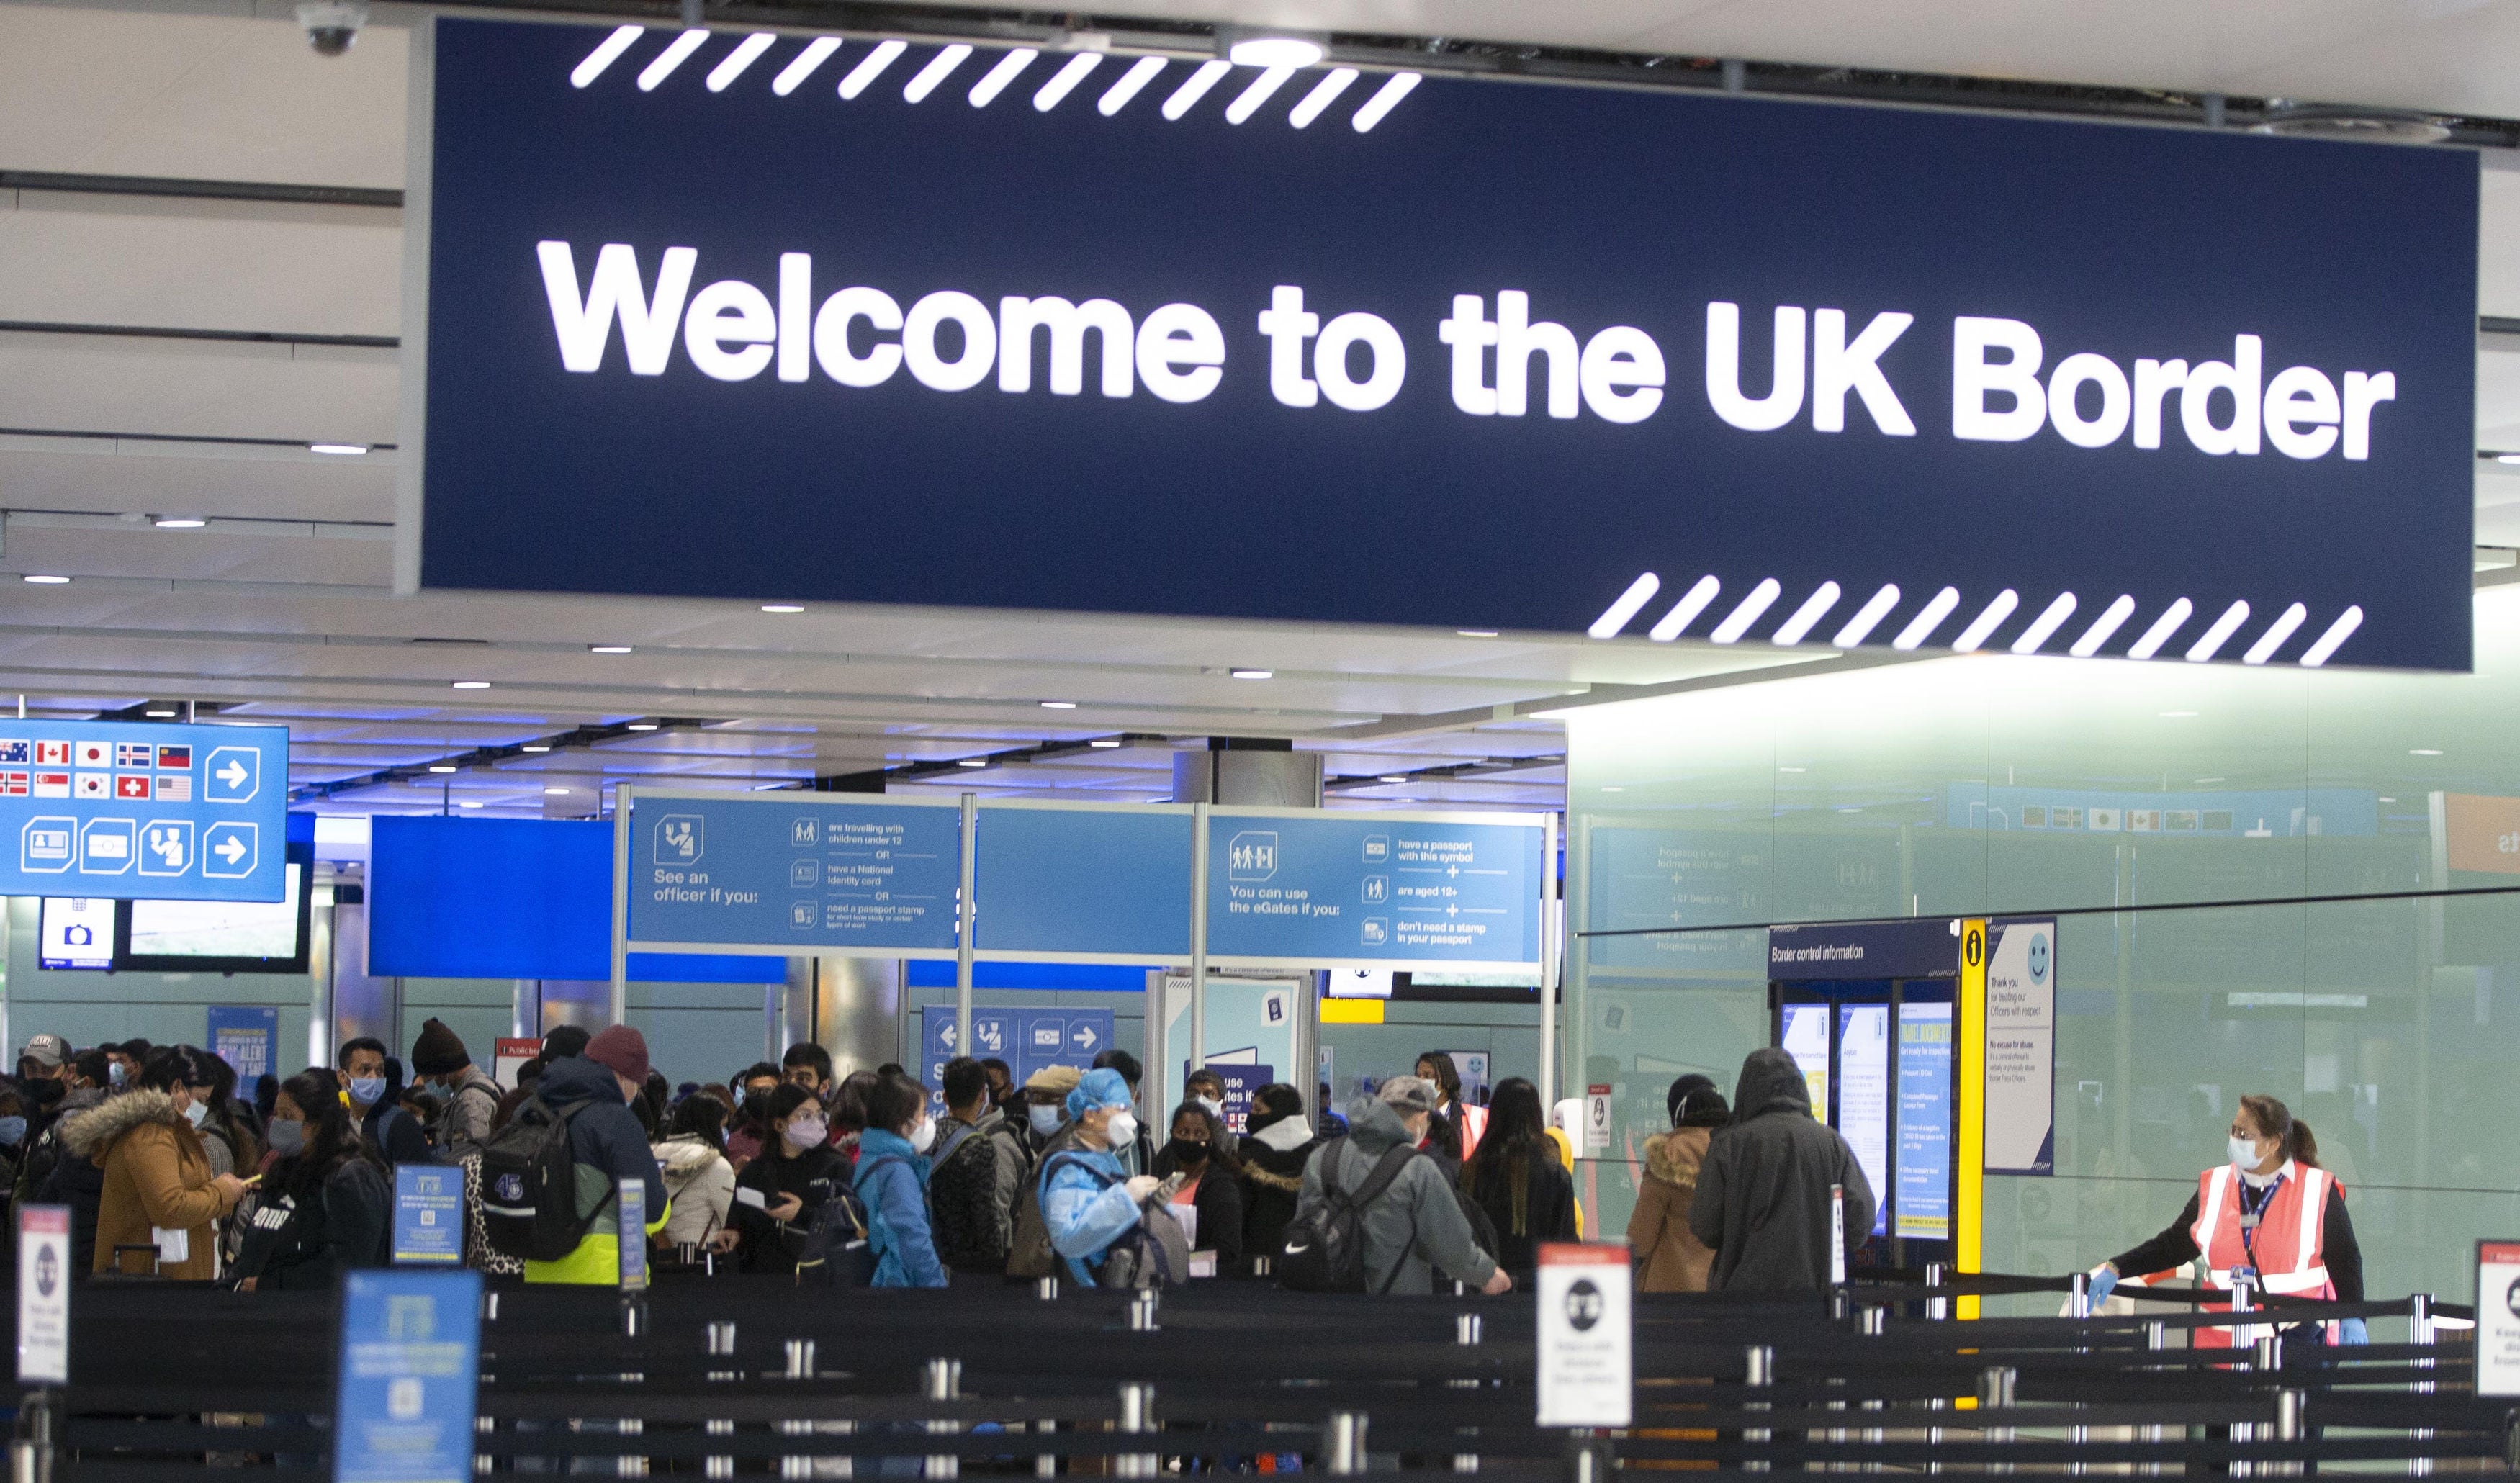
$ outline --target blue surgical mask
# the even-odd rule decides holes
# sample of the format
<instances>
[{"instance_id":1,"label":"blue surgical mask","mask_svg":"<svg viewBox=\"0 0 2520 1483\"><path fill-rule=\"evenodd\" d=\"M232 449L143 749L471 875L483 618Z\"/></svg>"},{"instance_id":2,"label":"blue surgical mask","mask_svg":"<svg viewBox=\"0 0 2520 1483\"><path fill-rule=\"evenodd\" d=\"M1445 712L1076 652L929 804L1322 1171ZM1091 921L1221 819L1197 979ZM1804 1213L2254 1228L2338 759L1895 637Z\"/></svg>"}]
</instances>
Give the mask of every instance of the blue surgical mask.
<instances>
[{"instance_id":1,"label":"blue surgical mask","mask_svg":"<svg viewBox=\"0 0 2520 1483\"><path fill-rule=\"evenodd\" d=\"M1034 1104L1028 1107L1028 1116L1031 1129L1039 1136L1046 1138L1056 1135L1061 1125L1060 1108L1051 1105Z\"/></svg>"},{"instance_id":2,"label":"blue surgical mask","mask_svg":"<svg viewBox=\"0 0 2520 1483\"><path fill-rule=\"evenodd\" d=\"M306 1127L305 1122L274 1119L268 1126L268 1141L272 1150L283 1156L293 1156L302 1151L305 1142Z\"/></svg>"},{"instance_id":3,"label":"blue surgical mask","mask_svg":"<svg viewBox=\"0 0 2520 1483\"><path fill-rule=\"evenodd\" d=\"M205 1101L196 1100L188 1103L184 1115L190 1125L197 1130L204 1125L209 1108Z\"/></svg>"},{"instance_id":4,"label":"blue surgical mask","mask_svg":"<svg viewBox=\"0 0 2520 1483\"><path fill-rule=\"evenodd\" d=\"M0 1116L0 1146L15 1146L22 1142L27 1128L27 1119L22 1116Z\"/></svg>"},{"instance_id":5,"label":"blue surgical mask","mask_svg":"<svg viewBox=\"0 0 2520 1483\"><path fill-rule=\"evenodd\" d=\"M119 1061L110 1062L109 1074L110 1084L114 1089L122 1088L127 1082L127 1072L125 1064Z\"/></svg>"},{"instance_id":6,"label":"blue surgical mask","mask_svg":"<svg viewBox=\"0 0 2520 1483\"><path fill-rule=\"evenodd\" d=\"M386 1083L382 1076L352 1078L349 1084L350 1100L362 1106L372 1106L383 1097Z\"/></svg>"}]
</instances>

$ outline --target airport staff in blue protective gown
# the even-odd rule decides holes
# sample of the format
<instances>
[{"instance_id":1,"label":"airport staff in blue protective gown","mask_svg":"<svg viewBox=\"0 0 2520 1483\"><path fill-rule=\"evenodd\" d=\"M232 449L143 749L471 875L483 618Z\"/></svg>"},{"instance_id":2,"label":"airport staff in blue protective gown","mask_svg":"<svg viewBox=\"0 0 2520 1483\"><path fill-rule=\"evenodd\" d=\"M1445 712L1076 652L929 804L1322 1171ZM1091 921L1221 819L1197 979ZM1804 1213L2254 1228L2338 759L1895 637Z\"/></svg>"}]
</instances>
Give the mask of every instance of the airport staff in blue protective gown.
<instances>
[{"instance_id":1,"label":"airport staff in blue protective gown","mask_svg":"<svg viewBox=\"0 0 2520 1483\"><path fill-rule=\"evenodd\" d=\"M1045 1162L1039 1188L1045 1221L1053 1248L1065 1261L1072 1280L1091 1286L1112 1245L1141 1224L1140 1205L1158 1185L1153 1176L1127 1176L1113 1148L1131 1146L1139 1133L1127 1085L1117 1070L1102 1068L1088 1072L1066 1099L1076 1146L1054 1154Z\"/></svg>"}]
</instances>

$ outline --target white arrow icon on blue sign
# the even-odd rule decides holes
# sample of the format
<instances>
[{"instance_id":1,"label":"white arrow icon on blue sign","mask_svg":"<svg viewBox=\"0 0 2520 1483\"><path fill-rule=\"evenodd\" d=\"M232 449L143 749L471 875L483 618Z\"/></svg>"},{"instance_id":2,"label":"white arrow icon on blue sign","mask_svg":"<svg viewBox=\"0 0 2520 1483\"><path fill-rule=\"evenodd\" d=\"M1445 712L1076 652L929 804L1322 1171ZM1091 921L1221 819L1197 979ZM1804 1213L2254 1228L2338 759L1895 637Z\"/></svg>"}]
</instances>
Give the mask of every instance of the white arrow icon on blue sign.
<instances>
[{"instance_id":1,"label":"white arrow icon on blue sign","mask_svg":"<svg viewBox=\"0 0 2520 1483\"><path fill-rule=\"evenodd\" d=\"M246 823L220 823L209 826L203 832L201 854L202 876L213 878L244 878L253 873L257 852L257 826Z\"/></svg>"},{"instance_id":2,"label":"white arrow icon on blue sign","mask_svg":"<svg viewBox=\"0 0 2520 1483\"><path fill-rule=\"evenodd\" d=\"M224 803L240 803L250 801L258 791L260 752L256 748L245 746L221 746L211 750L204 762L204 801Z\"/></svg>"}]
</instances>

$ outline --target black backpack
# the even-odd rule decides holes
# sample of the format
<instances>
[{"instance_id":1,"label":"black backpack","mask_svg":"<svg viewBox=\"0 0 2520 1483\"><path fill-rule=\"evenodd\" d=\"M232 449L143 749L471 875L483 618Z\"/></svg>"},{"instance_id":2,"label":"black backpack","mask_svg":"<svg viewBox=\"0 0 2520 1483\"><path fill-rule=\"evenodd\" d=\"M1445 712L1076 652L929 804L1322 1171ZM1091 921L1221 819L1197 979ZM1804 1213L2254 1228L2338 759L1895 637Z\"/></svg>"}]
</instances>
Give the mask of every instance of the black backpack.
<instances>
[{"instance_id":1,"label":"black backpack","mask_svg":"<svg viewBox=\"0 0 2520 1483\"><path fill-rule=\"evenodd\" d=\"M797 1257L794 1276L799 1286L871 1288L879 1259L871 1236L871 1222L864 1202L851 1185L837 1189L816 1208L804 1240L804 1249Z\"/></svg>"},{"instance_id":2,"label":"black backpack","mask_svg":"<svg viewBox=\"0 0 2520 1483\"><path fill-rule=\"evenodd\" d=\"M592 1102L579 1101L558 1110L538 1096L529 1097L482 1149L479 1184L483 1222L490 1244L500 1253L525 1260L553 1261L567 1257L583 1237L593 1216L578 1213L571 1127L574 1117Z\"/></svg>"},{"instance_id":3,"label":"black backpack","mask_svg":"<svg viewBox=\"0 0 2520 1483\"><path fill-rule=\"evenodd\" d=\"M1348 1161L1359 1156L1349 1140L1338 1140L1322 1149L1322 1183L1325 1196L1322 1204L1289 1224L1277 1268L1280 1283L1289 1289L1310 1292L1361 1293L1368 1292L1363 1220L1366 1210L1389 1189L1416 1150L1403 1143L1384 1153L1353 1193L1345 1191L1342 1173ZM1396 1262L1386 1291L1406 1262Z\"/></svg>"}]
</instances>

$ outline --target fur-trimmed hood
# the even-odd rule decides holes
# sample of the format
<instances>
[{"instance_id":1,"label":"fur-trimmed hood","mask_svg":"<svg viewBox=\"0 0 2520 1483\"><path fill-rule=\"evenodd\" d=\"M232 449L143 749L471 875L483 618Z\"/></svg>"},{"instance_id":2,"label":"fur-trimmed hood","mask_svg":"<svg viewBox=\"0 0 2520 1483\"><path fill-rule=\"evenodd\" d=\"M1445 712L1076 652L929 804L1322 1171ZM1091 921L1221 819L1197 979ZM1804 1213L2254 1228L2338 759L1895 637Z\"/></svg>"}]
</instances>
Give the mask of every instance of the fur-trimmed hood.
<instances>
[{"instance_id":1,"label":"fur-trimmed hood","mask_svg":"<svg viewBox=\"0 0 2520 1483\"><path fill-rule=\"evenodd\" d=\"M1649 1178L1677 1187L1693 1185L1710 1140L1711 1130L1704 1128L1677 1128L1651 1136L1644 1143L1645 1172Z\"/></svg>"},{"instance_id":2,"label":"fur-trimmed hood","mask_svg":"<svg viewBox=\"0 0 2520 1483\"><path fill-rule=\"evenodd\" d=\"M125 1134L145 1124L156 1123L171 1127L188 1126L186 1118L176 1109L170 1093L153 1090L136 1090L111 1097L98 1105L70 1116L63 1124L63 1142L71 1152L102 1166L104 1153Z\"/></svg>"},{"instance_id":3,"label":"fur-trimmed hood","mask_svg":"<svg viewBox=\"0 0 2520 1483\"><path fill-rule=\"evenodd\" d=\"M724 1156L719 1150L697 1135L677 1135L652 1146L652 1150L665 1176L675 1180L686 1180Z\"/></svg>"}]
</instances>

